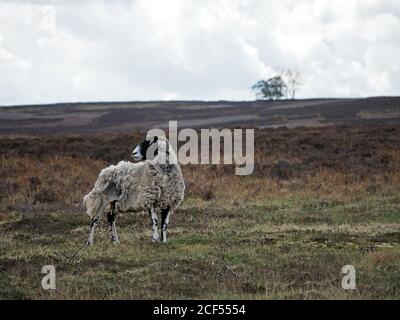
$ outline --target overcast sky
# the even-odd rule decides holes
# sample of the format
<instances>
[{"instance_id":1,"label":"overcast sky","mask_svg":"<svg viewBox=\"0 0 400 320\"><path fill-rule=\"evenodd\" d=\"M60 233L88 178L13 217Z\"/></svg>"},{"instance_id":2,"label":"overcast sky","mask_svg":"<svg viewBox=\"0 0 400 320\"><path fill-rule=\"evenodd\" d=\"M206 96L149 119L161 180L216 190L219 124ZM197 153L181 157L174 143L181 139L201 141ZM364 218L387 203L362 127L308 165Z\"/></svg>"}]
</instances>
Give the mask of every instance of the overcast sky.
<instances>
[{"instance_id":1,"label":"overcast sky","mask_svg":"<svg viewBox=\"0 0 400 320\"><path fill-rule=\"evenodd\" d=\"M400 94L400 0L281 0L277 1L255 0L135 0L96 1L84 0L40 0L34 1L20 0L0 1L0 105L80 101L96 101L197 99L208 100L252 100L254 96L249 87L261 78L266 79L284 68L294 68L301 72L304 84L297 97L351 97Z\"/></svg>"}]
</instances>

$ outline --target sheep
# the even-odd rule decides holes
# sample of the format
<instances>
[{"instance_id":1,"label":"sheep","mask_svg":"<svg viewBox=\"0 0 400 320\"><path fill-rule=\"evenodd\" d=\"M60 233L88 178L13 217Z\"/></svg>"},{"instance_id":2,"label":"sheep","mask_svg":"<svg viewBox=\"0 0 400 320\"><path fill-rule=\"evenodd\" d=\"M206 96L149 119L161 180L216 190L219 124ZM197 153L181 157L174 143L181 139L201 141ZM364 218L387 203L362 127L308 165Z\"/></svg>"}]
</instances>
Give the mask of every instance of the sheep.
<instances>
[{"instance_id":1,"label":"sheep","mask_svg":"<svg viewBox=\"0 0 400 320\"><path fill-rule=\"evenodd\" d=\"M159 237L158 228L158 212L161 213L161 239L162 243L167 243L167 231L170 215L180 204L184 197L185 185L182 173L174 151L165 137L148 135L132 152L132 157L136 163L121 161L116 165L111 165L103 169L100 173L93 189L84 197L83 202L91 219L89 227L89 237L87 244L92 246L94 239L94 232L97 224L106 207L110 205L110 210L107 214L107 219L110 229L112 243L119 243L115 223L117 212L144 210L149 213L152 225L152 241L157 242Z\"/></svg>"}]
</instances>

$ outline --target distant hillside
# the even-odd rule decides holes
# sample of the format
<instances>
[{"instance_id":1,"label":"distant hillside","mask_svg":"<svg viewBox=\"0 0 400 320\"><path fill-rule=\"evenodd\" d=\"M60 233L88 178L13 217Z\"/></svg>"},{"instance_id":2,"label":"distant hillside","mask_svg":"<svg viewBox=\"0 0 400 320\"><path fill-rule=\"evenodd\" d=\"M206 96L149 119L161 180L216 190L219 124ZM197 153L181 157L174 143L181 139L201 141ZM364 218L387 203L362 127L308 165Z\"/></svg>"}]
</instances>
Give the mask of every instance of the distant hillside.
<instances>
[{"instance_id":1,"label":"distant hillside","mask_svg":"<svg viewBox=\"0 0 400 320\"><path fill-rule=\"evenodd\" d=\"M44 105L31 105L4 107L0 107L0 133L20 134L70 132L127 131L138 129L147 129L151 127L165 127L169 120L177 120L180 127L206 128L211 127L249 127L247 128L318 126L342 124L377 124L381 123L390 124L400 123L400 97L377 97L358 99L318 99L271 101L251 101L243 102L221 101L208 102L202 101L178 101L120 102L72 103Z\"/></svg>"}]
</instances>

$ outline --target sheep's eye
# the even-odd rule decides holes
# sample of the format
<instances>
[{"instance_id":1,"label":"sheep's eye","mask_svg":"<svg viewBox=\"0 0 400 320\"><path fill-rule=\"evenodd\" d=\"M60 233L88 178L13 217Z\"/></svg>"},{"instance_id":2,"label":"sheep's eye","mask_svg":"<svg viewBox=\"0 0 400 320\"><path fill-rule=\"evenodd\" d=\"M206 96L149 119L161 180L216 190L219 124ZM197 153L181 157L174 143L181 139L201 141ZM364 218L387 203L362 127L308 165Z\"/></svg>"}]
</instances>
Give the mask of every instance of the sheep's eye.
<instances>
[{"instance_id":1,"label":"sheep's eye","mask_svg":"<svg viewBox=\"0 0 400 320\"><path fill-rule=\"evenodd\" d=\"M149 146L156 142L158 139L156 136L154 139L148 142L149 144Z\"/></svg>"}]
</instances>

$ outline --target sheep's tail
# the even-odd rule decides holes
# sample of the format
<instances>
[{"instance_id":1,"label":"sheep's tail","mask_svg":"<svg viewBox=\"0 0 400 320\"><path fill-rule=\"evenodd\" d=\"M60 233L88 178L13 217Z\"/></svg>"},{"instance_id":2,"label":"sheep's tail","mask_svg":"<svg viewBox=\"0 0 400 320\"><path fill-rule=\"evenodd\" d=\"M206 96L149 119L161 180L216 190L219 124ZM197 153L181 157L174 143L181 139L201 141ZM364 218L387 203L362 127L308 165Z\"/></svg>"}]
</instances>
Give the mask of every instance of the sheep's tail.
<instances>
[{"instance_id":1,"label":"sheep's tail","mask_svg":"<svg viewBox=\"0 0 400 320\"><path fill-rule=\"evenodd\" d=\"M93 191L92 191L85 195L83 199L83 203L86 208L86 212L92 219L96 210L95 210L97 206L96 204L99 200L98 196L97 198Z\"/></svg>"},{"instance_id":2,"label":"sheep's tail","mask_svg":"<svg viewBox=\"0 0 400 320\"><path fill-rule=\"evenodd\" d=\"M86 206L86 213L92 218L100 214L103 210L107 203L107 199L103 193L92 190L91 192L84 196L83 201L84 206Z\"/></svg>"},{"instance_id":3,"label":"sheep's tail","mask_svg":"<svg viewBox=\"0 0 400 320\"><path fill-rule=\"evenodd\" d=\"M92 196L92 192L88 193L88 194L84 196L83 200L83 204L87 209L90 205L91 207L91 205L93 201Z\"/></svg>"},{"instance_id":4,"label":"sheep's tail","mask_svg":"<svg viewBox=\"0 0 400 320\"><path fill-rule=\"evenodd\" d=\"M99 212L100 208L104 206L105 194L111 185L113 184L108 171L103 169L98 178L93 189L86 195L84 196L83 201L83 205L86 207L87 211L86 211L89 216L93 218Z\"/></svg>"}]
</instances>

